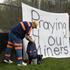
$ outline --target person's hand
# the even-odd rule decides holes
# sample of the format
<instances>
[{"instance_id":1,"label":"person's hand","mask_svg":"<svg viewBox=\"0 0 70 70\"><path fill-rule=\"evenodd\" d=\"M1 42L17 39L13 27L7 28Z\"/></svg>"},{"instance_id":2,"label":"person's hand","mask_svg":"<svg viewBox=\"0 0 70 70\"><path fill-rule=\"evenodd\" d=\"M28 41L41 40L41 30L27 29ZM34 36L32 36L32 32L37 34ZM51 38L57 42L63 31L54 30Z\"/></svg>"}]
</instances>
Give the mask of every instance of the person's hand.
<instances>
[{"instance_id":1,"label":"person's hand","mask_svg":"<svg viewBox=\"0 0 70 70\"><path fill-rule=\"evenodd\" d=\"M28 41L33 42L35 42L31 36L27 35L25 35L25 37Z\"/></svg>"}]
</instances>

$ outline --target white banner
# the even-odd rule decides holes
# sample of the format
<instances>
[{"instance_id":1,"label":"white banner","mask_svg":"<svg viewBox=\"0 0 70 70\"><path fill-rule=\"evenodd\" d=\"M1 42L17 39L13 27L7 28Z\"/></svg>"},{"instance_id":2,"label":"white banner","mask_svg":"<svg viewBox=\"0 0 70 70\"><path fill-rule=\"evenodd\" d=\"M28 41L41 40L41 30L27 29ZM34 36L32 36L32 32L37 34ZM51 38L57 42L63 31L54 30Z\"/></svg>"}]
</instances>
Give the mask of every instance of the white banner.
<instances>
[{"instance_id":1,"label":"white banner","mask_svg":"<svg viewBox=\"0 0 70 70\"><path fill-rule=\"evenodd\" d=\"M34 29L33 32L33 36L34 36L38 51L39 54L43 54L43 58L50 57L57 58L70 57L70 53L69 40L69 15L66 13L55 13L47 12L34 8L27 5L23 3L22 4L22 12L23 20L26 21L38 20L39 22L39 29Z\"/></svg>"}]
</instances>

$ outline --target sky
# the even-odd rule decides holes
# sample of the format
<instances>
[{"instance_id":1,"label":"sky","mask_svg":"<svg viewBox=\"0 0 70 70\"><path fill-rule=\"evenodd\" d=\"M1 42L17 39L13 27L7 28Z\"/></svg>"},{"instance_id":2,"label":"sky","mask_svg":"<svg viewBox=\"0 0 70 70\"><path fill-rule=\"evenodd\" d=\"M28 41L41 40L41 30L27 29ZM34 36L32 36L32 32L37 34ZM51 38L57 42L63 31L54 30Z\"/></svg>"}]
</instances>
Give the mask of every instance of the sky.
<instances>
[{"instance_id":1,"label":"sky","mask_svg":"<svg viewBox=\"0 0 70 70\"><path fill-rule=\"evenodd\" d=\"M4 1L5 0L0 0L0 3L3 3Z\"/></svg>"}]
</instances>

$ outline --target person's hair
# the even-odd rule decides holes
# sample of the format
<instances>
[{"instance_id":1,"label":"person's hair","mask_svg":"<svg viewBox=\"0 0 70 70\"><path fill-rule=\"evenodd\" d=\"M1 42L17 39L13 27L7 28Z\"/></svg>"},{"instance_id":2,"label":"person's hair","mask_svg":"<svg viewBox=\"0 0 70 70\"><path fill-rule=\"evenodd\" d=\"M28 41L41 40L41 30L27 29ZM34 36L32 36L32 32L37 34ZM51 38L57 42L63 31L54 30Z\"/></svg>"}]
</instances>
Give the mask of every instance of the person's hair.
<instances>
[{"instance_id":1,"label":"person's hair","mask_svg":"<svg viewBox=\"0 0 70 70\"><path fill-rule=\"evenodd\" d=\"M39 24L38 21L32 21L33 26L36 28L37 28Z\"/></svg>"}]
</instances>

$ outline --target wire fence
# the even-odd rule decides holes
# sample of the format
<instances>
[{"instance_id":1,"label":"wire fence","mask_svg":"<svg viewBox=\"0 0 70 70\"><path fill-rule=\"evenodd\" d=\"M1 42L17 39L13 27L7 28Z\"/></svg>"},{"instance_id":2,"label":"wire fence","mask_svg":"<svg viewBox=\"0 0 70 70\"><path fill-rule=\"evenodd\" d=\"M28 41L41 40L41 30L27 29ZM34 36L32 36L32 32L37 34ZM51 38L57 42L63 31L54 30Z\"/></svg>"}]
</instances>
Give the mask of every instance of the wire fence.
<instances>
[{"instance_id":1,"label":"wire fence","mask_svg":"<svg viewBox=\"0 0 70 70\"><path fill-rule=\"evenodd\" d=\"M21 7L7 4L0 4L0 32L9 32L7 31L12 30L10 29L18 23L18 22L22 20L22 11ZM47 3L46 2L43 7L41 4L41 8L40 6L41 10L43 10L53 12L65 12L70 13L70 10L68 9L67 0L65 3L61 2L60 3L58 2L51 3L51 1L47 1L49 2ZM47 4L47 6L46 8L46 4ZM70 25L69 26L70 28Z\"/></svg>"},{"instance_id":2,"label":"wire fence","mask_svg":"<svg viewBox=\"0 0 70 70\"><path fill-rule=\"evenodd\" d=\"M22 14L21 16L22 11L21 13L21 7L10 5L4 4L0 4L0 32L7 32L16 24L21 20Z\"/></svg>"},{"instance_id":3,"label":"wire fence","mask_svg":"<svg viewBox=\"0 0 70 70\"><path fill-rule=\"evenodd\" d=\"M0 51L2 51L3 48L5 47L6 48L7 39L9 38L7 37L8 36L8 33L7 32L10 31L12 27L14 27L20 21L22 20L22 10L21 7L18 6L14 6L14 5L8 5L8 4L0 4ZM59 6L56 5L56 4L54 4L52 5L50 2L48 3L47 9L45 9L47 7L44 5L44 7L41 8L42 10L45 10L45 11L50 11L50 12L67 12L70 13L69 11L66 10L68 9L68 6L65 7L63 8L61 5L63 4L60 5L59 3ZM3 58L3 54L2 57L0 57L1 60ZM70 28L70 26L69 27ZM2 33L2 32L4 32ZM4 34L3 33L4 33ZM5 33L6 33L6 34ZM3 50L4 51L4 50ZM1 55L1 54L0 54Z\"/></svg>"}]
</instances>

